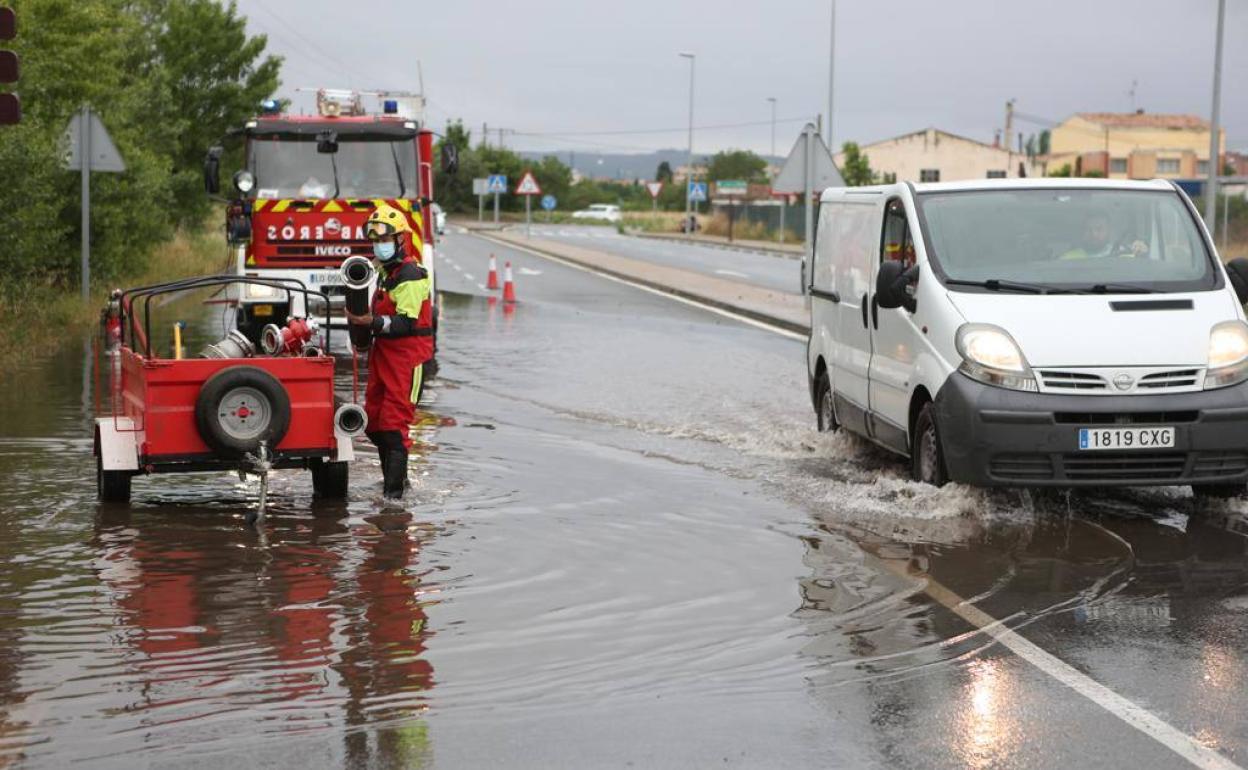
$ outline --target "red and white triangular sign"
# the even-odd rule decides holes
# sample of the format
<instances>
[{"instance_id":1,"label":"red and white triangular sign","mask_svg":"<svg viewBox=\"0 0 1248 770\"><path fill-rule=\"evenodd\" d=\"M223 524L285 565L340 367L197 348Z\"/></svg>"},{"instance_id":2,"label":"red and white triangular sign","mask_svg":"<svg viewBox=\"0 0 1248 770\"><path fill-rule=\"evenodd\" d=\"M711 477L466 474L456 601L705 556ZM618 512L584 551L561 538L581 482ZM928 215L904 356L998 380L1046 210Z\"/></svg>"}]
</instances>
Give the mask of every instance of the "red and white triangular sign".
<instances>
[{"instance_id":1,"label":"red and white triangular sign","mask_svg":"<svg viewBox=\"0 0 1248 770\"><path fill-rule=\"evenodd\" d=\"M660 195L665 184L659 180L654 182L647 182L646 187L650 195L653 199L657 199Z\"/></svg>"},{"instance_id":2,"label":"red and white triangular sign","mask_svg":"<svg viewBox=\"0 0 1248 770\"><path fill-rule=\"evenodd\" d=\"M530 171L526 171L517 186L515 194L520 195L541 195L541 190L536 180Z\"/></svg>"}]
</instances>

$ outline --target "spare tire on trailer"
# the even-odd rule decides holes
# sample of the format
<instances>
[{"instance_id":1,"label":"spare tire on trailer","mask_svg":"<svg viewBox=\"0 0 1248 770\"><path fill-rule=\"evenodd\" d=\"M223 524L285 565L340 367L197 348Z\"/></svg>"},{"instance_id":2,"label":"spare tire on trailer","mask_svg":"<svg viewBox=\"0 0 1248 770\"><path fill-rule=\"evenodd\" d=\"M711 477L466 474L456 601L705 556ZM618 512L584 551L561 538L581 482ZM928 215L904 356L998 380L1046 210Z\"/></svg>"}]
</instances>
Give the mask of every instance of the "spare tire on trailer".
<instances>
[{"instance_id":1,"label":"spare tire on trailer","mask_svg":"<svg viewBox=\"0 0 1248 770\"><path fill-rule=\"evenodd\" d=\"M271 451L284 437L289 427L291 415L290 398L283 385L269 373L252 366L234 366L220 370L206 381L200 391L195 408L196 423L201 437L208 446L225 457L238 458L257 450L263 440Z\"/></svg>"}]
</instances>

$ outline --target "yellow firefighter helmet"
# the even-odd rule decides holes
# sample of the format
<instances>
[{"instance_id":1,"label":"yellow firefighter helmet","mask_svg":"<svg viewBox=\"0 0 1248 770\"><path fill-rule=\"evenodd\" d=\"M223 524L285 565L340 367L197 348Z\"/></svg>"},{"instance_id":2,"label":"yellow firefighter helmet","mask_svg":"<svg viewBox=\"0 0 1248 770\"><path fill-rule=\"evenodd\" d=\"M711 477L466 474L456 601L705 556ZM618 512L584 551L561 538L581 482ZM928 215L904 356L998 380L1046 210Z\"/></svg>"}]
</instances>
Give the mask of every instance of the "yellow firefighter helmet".
<instances>
[{"instance_id":1,"label":"yellow firefighter helmet","mask_svg":"<svg viewBox=\"0 0 1248 770\"><path fill-rule=\"evenodd\" d=\"M365 228L366 237L370 240L377 240L404 232L412 232L408 219L401 211L387 204L381 204L372 212L367 221Z\"/></svg>"}]
</instances>

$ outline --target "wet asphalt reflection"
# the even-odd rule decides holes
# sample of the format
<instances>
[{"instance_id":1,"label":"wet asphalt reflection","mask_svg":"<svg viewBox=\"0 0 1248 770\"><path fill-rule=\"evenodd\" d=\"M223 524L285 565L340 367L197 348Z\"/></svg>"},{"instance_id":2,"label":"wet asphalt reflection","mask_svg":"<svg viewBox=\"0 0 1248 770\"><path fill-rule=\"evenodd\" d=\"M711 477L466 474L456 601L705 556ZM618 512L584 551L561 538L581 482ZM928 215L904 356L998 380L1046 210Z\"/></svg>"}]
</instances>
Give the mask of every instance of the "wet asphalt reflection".
<instances>
[{"instance_id":1,"label":"wet asphalt reflection","mask_svg":"<svg viewBox=\"0 0 1248 770\"><path fill-rule=\"evenodd\" d=\"M361 443L346 504L315 505L306 472L278 472L268 522L259 533L241 525L258 492L255 482L218 474L137 479L131 507L100 506L94 500L89 419L94 400L91 359L77 344L5 375L0 396L0 762L22 766L523 767L933 767L1182 766L1179 755L995 641L951 595L1232 761L1248 763L1248 711L1243 706L1248 625L1248 503L1197 508L1185 490L1029 494L914 485L894 459L847 437L817 435L805 389L801 344L463 234L446 238L439 377L429 390L412 465L413 488L402 509L382 506L377 458ZM478 288L490 252L514 263L521 303L509 309ZM219 317L194 314L196 340L216 334ZM339 390L351 391L350 365L339 364Z\"/></svg>"}]
</instances>

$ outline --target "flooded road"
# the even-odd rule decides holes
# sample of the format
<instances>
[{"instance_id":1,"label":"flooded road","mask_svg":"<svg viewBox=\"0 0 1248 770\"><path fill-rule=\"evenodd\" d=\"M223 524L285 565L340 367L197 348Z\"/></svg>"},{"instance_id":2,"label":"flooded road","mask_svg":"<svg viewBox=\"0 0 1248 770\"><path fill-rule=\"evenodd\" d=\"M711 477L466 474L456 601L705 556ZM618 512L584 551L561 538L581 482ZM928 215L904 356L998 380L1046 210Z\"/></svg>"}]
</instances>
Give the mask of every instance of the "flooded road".
<instances>
[{"instance_id":1,"label":"flooded road","mask_svg":"<svg viewBox=\"0 0 1248 770\"><path fill-rule=\"evenodd\" d=\"M259 533L241 524L259 489L223 474L136 479L132 506L98 506L92 477L90 361L75 345L4 376L0 407L0 765L23 767L905 767L1234 766L1248 763L1248 709L1244 708L1248 625L1248 503L1197 509L1185 489L1036 495L914 485L899 461L846 437L817 435L806 389L802 344L460 233L443 244L440 377L429 389L404 509L383 509L376 456L362 444L346 505L313 505L307 472L277 472L268 521ZM515 264L521 302L514 310L492 302L478 289L490 251Z\"/></svg>"}]
</instances>

